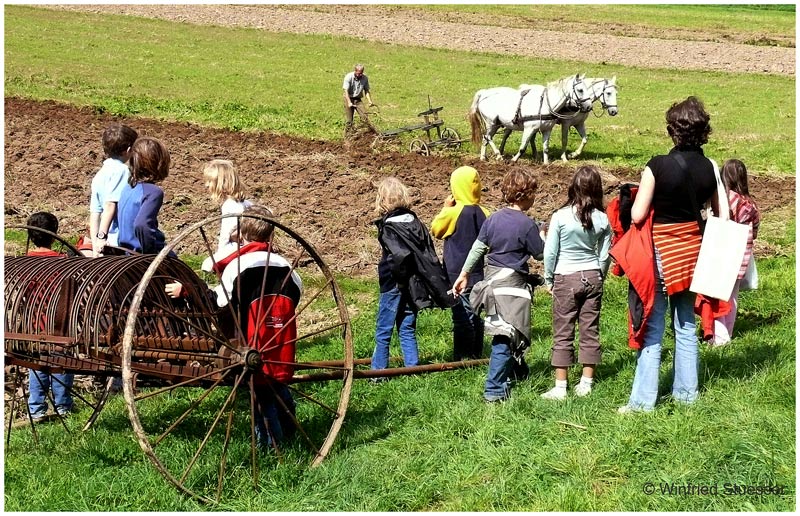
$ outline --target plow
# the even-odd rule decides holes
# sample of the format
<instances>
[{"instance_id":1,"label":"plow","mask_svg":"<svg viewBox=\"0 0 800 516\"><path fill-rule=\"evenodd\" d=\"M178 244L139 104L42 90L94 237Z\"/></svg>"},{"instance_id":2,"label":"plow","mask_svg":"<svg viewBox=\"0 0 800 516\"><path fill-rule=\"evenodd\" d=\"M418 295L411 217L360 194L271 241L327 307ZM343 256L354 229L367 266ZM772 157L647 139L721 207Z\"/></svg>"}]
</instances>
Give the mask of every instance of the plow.
<instances>
[{"instance_id":1,"label":"plow","mask_svg":"<svg viewBox=\"0 0 800 516\"><path fill-rule=\"evenodd\" d=\"M247 311L238 298L245 282L260 291L259 299L275 299L267 295L277 287L269 277L270 261L256 275L238 274L230 292L222 288L223 299L213 297L208 288L223 279L195 269L191 257L212 256L221 217L213 217L187 227L158 254L85 257L61 237L55 238L61 257L5 256L5 322L6 451L13 451L12 428L38 441L37 430L25 399L27 371L95 376L105 386L92 393L69 386L78 410L67 418L53 413L67 431L78 426L85 431L102 424L101 414L109 398L115 378L121 378L125 407L137 443L158 472L181 492L203 503L218 503L247 478L257 490L262 470L274 471L283 462L317 467L329 454L344 424L354 380L427 373L485 364L487 360L434 363L377 370L364 369L370 359L354 357L350 315L335 277L313 246L279 220L259 215L238 215L238 224L245 217L260 218L274 227L267 253L279 253L302 279L303 293L286 324L270 326L272 304L258 304L258 317L249 317L255 334L267 336L254 341L241 325ZM259 412L255 394L260 385L275 386L279 384L289 389L297 409L279 400L277 410L297 428L293 437L284 442L273 439L267 449L256 441ZM165 285L178 281L187 293L178 299L167 296ZM297 329L288 340L282 333L288 326ZM288 380L271 372L291 370ZM278 353L291 345L292 354Z\"/></svg>"}]
</instances>

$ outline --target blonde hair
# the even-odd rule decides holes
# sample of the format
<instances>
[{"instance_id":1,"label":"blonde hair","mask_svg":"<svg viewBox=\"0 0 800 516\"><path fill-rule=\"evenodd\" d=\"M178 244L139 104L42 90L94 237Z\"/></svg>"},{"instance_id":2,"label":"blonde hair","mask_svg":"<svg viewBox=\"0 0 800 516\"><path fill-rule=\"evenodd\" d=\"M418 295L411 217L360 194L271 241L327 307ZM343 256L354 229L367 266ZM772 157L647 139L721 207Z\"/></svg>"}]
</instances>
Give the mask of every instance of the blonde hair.
<instances>
[{"instance_id":1,"label":"blonde hair","mask_svg":"<svg viewBox=\"0 0 800 516\"><path fill-rule=\"evenodd\" d=\"M247 217L242 217L239 229L241 237L250 242L259 242L268 243L270 239L274 229L273 225L265 220ZM243 215L250 215L266 217L273 217L273 212L268 208L264 206L254 204L247 207L243 210Z\"/></svg>"},{"instance_id":2,"label":"blonde hair","mask_svg":"<svg viewBox=\"0 0 800 516\"><path fill-rule=\"evenodd\" d=\"M241 203L245 197L244 187L241 182L232 162L228 160L214 159L203 166L203 175L206 182L212 183L209 188L212 197L216 202L221 203L225 201L228 196Z\"/></svg>"},{"instance_id":3,"label":"blonde hair","mask_svg":"<svg viewBox=\"0 0 800 516\"><path fill-rule=\"evenodd\" d=\"M383 215L397 208L410 208L410 197L408 188L398 179L394 177L388 177L377 183L377 192L375 204L375 208L378 213Z\"/></svg>"}]
</instances>

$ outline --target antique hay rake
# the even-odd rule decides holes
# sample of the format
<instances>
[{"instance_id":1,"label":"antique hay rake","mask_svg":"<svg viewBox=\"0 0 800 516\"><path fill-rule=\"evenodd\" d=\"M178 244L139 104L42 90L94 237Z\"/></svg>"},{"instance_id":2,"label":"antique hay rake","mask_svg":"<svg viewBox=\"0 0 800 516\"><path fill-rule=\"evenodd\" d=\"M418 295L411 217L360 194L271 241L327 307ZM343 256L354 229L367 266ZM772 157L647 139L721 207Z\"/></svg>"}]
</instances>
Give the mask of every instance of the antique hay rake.
<instances>
[{"instance_id":1,"label":"antique hay rake","mask_svg":"<svg viewBox=\"0 0 800 516\"><path fill-rule=\"evenodd\" d=\"M230 289L216 287L223 297L213 296L203 278L175 255L211 255L222 217L213 217L187 227L158 255L83 257L59 237L65 257L6 256L5 263L5 338L6 390L26 392L21 367L42 372L122 377L125 403L138 444L159 472L182 492L204 502L219 502L226 490L247 481L259 486L259 471L273 468L276 462L319 465L328 454L342 426L349 402L353 379L448 370L487 362L481 360L372 371L355 369L369 359L354 360L350 320L341 291L330 269L311 245L276 218L247 214L237 217L238 224L247 217L269 222L274 227L265 262L256 275L239 273ZM279 400L277 408L297 426L295 438L281 442L272 439L271 449L258 450L255 425L259 417L255 394L256 384L277 385L270 372L278 365L294 372L285 383L297 404L295 411ZM280 254L301 277L304 290L291 318L282 325L271 324L269 301L258 305L254 328L242 323L249 312L238 300L243 288L255 287L263 299L275 299L268 294L282 291L290 275L276 281L270 274L272 254ZM94 396L73 388L73 395L91 409L84 430L94 424L108 397L108 388ZM34 439L38 439L25 401L11 396L6 442L9 447L15 412L29 422ZM176 300L168 296L164 286L175 281L182 283L186 295ZM276 359L272 351L289 344L294 347L293 360ZM296 326L296 335L288 340L280 335L288 326ZM266 338L251 338L269 326ZM243 258L228 267L242 267Z\"/></svg>"}]
</instances>

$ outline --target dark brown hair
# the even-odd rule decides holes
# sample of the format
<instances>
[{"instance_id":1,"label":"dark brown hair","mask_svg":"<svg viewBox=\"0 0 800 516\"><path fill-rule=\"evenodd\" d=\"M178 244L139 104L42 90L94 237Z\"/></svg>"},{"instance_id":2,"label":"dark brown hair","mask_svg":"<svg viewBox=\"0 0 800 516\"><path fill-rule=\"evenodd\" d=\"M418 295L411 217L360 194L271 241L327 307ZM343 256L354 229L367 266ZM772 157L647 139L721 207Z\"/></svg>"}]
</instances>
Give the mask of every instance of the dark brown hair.
<instances>
[{"instance_id":1,"label":"dark brown hair","mask_svg":"<svg viewBox=\"0 0 800 516\"><path fill-rule=\"evenodd\" d=\"M586 165L577 169L568 190L568 202L563 206L575 206L578 217L584 229L589 230L593 229L592 214L594 210L604 211L603 204L603 198L602 181L598 167L591 165Z\"/></svg>"},{"instance_id":2,"label":"dark brown hair","mask_svg":"<svg viewBox=\"0 0 800 516\"><path fill-rule=\"evenodd\" d=\"M501 190L505 203L514 204L532 198L538 187L538 183L534 175L521 170L513 170L506 173L501 182Z\"/></svg>"},{"instance_id":3,"label":"dark brown hair","mask_svg":"<svg viewBox=\"0 0 800 516\"><path fill-rule=\"evenodd\" d=\"M51 213L47 212L38 212L31 215L27 221L27 225L43 229L57 234L59 225L57 217ZM28 230L28 234L31 241L36 247L50 248L54 240L54 237L45 233L34 230Z\"/></svg>"},{"instance_id":4,"label":"dark brown hair","mask_svg":"<svg viewBox=\"0 0 800 516\"><path fill-rule=\"evenodd\" d=\"M133 144L138 137L138 133L133 129L125 125L117 123L113 123L104 130L102 136L102 143L104 152L108 157L116 159L121 159L125 153Z\"/></svg>"},{"instance_id":5,"label":"dark brown hair","mask_svg":"<svg viewBox=\"0 0 800 516\"><path fill-rule=\"evenodd\" d=\"M129 183L132 187L141 182L148 182L155 183L164 179L168 176L170 163L170 154L164 145L157 139L150 137L141 137L136 140L132 146L130 158L130 174Z\"/></svg>"},{"instance_id":6,"label":"dark brown hair","mask_svg":"<svg viewBox=\"0 0 800 516\"><path fill-rule=\"evenodd\" d=\"M747 170L743 162L737 159L729 159L724 164L721 173L722 180L727 190L731 190L738 193L752 202L754 202L752 197L749 192Z\"/></svg>"},{"instance_id":7,"label":"dark brown hair","mask_svg":"<svg viewBox=\"0 0 800 516\"><path fill-rule=\"evenodd\" d=\"M691 96L679 103L674 103L666 112L667 131L677 147L699 147L708 142L708 137L712 130L710 124L710 116L705 110L703 103L697 97Z\"/></svg>"}]
</instances>

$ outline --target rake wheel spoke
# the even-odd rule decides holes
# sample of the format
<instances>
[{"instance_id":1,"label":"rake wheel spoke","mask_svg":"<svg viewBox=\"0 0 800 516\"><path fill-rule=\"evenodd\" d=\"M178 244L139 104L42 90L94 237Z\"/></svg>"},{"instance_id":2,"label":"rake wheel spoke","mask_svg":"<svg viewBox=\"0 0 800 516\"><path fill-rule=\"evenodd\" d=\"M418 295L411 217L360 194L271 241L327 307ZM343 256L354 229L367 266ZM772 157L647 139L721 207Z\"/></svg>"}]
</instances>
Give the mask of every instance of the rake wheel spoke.
<instances>
[{"instance_id":1,"label":"rake wheel spoke","mask_svg":"<svg viewBox=\"0 0 800 516\"><path fill-rule=\"evenodd\" d=\"M231 391L213 421L209 429L194 455L185 469L179 480L182 483L184 483L191 469L202 452L206 445L210 437L217 425L222 415L235 396L238 387L242 379L248 373L245 371L240 375L239 375Z\"/></svg>"},{"instance_id":2,"label":"rake wheel spoke","mask_svg":"<svg viewBox=\"0 0 800 516\"><path fill-rule=\"evenodd\" d=\"M176 388L186 386L197 381L197 380L204 379L223 372L227 373L230 370L240 366L240 364L232 364L223 368L208 373L200 376L194 377L188 380L153 391L135 397L135 401L140 401L150 397L158 395L176 389Z\"/></svg>"},{"instance_id":3,"label":"rake wheel spoke","mask_svg":"<svg viewBox=\"0 0 800 516\"><path fill-rule=\"evenodd\" d=\"M171 425L158 437L152 442L154 447L160 443L166 436L188 417L191 412L218 386L231 371L230 369L210 387L204 391L202 395L197 398L175 422Z\"/></svg>"}]
</instances>

